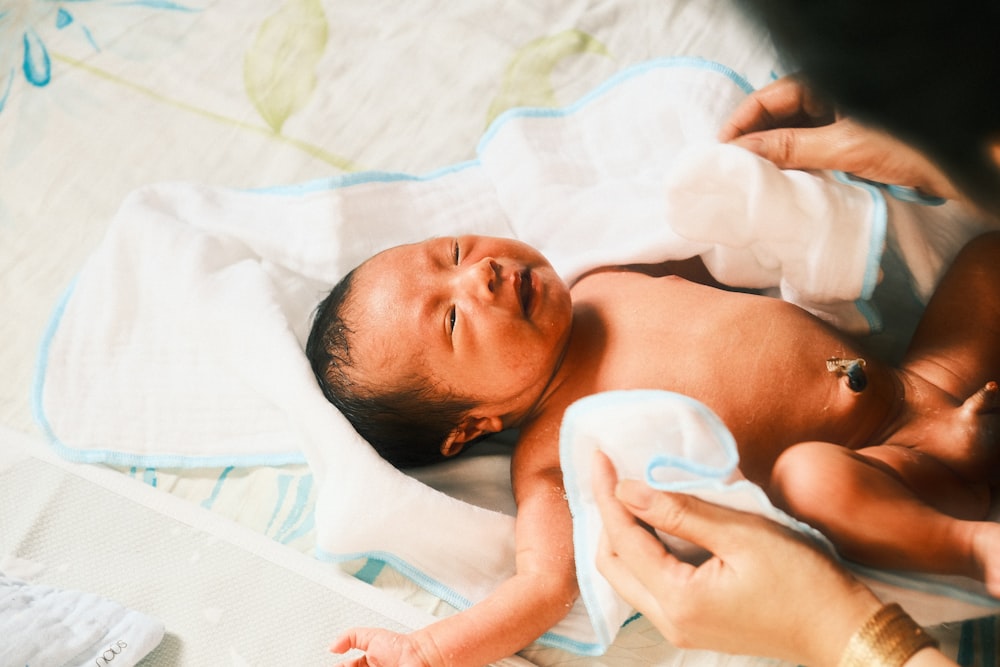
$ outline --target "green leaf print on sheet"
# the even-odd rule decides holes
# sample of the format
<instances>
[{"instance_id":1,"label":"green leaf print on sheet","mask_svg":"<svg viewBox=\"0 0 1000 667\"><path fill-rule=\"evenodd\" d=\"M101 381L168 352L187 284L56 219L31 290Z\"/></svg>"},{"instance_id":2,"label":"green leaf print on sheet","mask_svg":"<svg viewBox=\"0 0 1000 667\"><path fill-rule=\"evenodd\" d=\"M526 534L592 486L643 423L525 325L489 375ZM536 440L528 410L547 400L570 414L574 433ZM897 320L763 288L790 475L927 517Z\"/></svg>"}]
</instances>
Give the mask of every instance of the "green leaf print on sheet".
<instances>
[{"instance_id":1,"label":"green leaf print on sheet","mask_svg":"<svg viewBox=\"0 0 1000 667\"><path fill-rule=\"evenodd\" d=\"M518 51L506 69L500 91L491 104L487 116L487 125L503 112L514 107L552 107L558 105L551 81L552 71L564 58L585 53L592 53L610 57L610 53L603 43L592 36L579 30L571 29L535 40Z\"/></svg>"},{"instance_id":2,"label":"green leaf print on sheet","mask_svg":"<svg viewBox=\"0 0 1000 667\"><path fill-rule=\"evenodd\" d=\"M327 20L319 0L288 0L284 6L262 23L255 40L244 59L244 82L247 94L261 116L276 134L280 134L283 126L289 117L304 107L316 86L315 68L327 44L328 31Z\"/></svg>"}]
</instances>

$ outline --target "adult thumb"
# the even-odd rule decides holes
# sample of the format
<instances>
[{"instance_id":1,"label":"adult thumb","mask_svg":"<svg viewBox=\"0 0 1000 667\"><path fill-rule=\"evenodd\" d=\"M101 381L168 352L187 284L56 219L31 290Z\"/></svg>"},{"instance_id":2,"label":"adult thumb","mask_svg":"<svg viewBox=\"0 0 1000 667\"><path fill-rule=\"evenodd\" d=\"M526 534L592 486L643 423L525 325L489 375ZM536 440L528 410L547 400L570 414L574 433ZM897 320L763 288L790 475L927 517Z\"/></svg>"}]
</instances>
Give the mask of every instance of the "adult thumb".
<instances>
[{"instance_id":1,"label":"adult thumb","mask_svg":"<svg viewBox=\"0 0 1000 667\"><path fill-rule=\"evenodd\" d=\"M849 148L852 144L853 135L850 130L837 123L814 128L780 128L747 134L734 139L730 143L750 151L772 162L782 169L834 169L845 170L844 158L850 155Z\"/></svg>"}]
</instances>

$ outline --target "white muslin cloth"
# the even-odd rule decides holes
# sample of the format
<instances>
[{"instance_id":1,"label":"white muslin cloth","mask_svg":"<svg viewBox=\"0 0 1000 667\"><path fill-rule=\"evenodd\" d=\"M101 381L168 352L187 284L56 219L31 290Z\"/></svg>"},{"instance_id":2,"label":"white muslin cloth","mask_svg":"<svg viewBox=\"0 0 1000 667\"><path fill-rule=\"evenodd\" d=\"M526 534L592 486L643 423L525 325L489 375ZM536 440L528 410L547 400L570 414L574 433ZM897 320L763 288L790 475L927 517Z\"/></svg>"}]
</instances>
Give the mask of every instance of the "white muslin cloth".
<instances>
[{"instance_id":1,"label":"white muslin cloth","mask_svg":"<svg viewBox=\"0 0 1000 667\"><path fill-rule=\"evenodd\" d=\"M879 188L831 174L781 171L766 161L714 139L723 121L750 88L738 74L716 63L687 59L657 60L623 72L569 108L512 110L495 121L477 147L477 158L424 176L369 172L265 191L241 191L179 183L151 185L130 195L57 309L42 345L35 396L35 415L60 453L73 460L163 467L280 464L308 460L318 484L317 531L321 555L333 559L380 557L457 606L473 604L513 572L513 518L436 491L384 463L322 396L302 351L315 305L347 271L383 248L436 236L471 233L514 236L539 248L568 281L597 266L630 262L656 262L700 255L719 279L735 286L769 289L844 328L866 332L877 320L865 302L875 288L890 217L905 219L924 272L935 275L957 244L925 242L923 215L936 225L950 211L887 203ZM600 646L582 603L546 640L584 653Z\"/></svg>"},{"instance_id":2,"label":"white muslin cloth","mask_svg":"<svg viewBox=\"0 0 1000 667\"><path fill-rule=\"evenodd\" d=\"M89 667L96 664L135 665L159 644L164 634L164 624L157 619L92 593L62 589L26 582L0 572L0 665L29 665L33 667Z\"/></svg>"}]
</instances>

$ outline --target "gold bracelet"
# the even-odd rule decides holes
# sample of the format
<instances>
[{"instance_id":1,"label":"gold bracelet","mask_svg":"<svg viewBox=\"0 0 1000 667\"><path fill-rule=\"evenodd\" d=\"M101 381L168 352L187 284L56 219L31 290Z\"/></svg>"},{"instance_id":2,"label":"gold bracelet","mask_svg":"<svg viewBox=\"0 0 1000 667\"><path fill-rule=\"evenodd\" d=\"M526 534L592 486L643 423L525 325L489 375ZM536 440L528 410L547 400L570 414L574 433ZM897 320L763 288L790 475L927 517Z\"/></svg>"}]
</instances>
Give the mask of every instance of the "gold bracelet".
<instances>
[{"instance_id":1,"label":"gold bracelet","mask_svg":"<svg viewBox=\"0 0 1000 667\"><path fill-rule=\"evenodd\" d=\"M938 642L928 634L895 602L882 607L851 637L839 662L839 667L900 667L916 652L928 646L937 646Z\"/></svg>"}]
</instances>

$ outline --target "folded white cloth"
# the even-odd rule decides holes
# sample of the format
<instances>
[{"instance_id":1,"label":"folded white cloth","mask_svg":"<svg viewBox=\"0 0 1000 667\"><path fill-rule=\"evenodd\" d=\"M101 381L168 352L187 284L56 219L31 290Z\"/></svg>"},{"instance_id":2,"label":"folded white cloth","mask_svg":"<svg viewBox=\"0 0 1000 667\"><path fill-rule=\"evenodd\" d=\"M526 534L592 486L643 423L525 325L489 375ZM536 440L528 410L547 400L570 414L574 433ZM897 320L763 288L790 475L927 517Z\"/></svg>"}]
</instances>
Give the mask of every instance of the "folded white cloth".
<instances>
[{"instance_id":1,"label":"folded white cloth","mask_svg":"<svg viewBox=\"0 0 1000 667\"><path fill-rule=\"evenodd\" d=\"M97 595L24 582L0 572L0 665L39 667L91 667L95 664L135 665L159 644L164 634L164 625L159 620Z\"/></svg>"},{"instance_id":2,"label":"folded white cloth","mask_svg":"<svg viewBox=\"0 0 1000 667\"><path fill-rule=\"evenodd\" d=\"M727 283L774 290L845 328L866 330L872 320L863 302L874 288L886 233L886 200L876 186L844 182L833 175L781 171L761 159L715 140L717 129L750 88L739 75L712 62L672 58L625 71L575 105L561 110L518 109L499 117L478 146L478 158L425 176L368 173L288 188L248 192L173 183L147 187L129 197L59 307L42 344L35 398L36 415L58 451L72 460L153 466L257 465L309 461L318 483L317 532L321 554L336 560L367 555L385 560L459 607L482 598L513 570L513 518L436 491L384 463L322 397L302 352L313 308L329 288L350 269L380 249L433 236L468 233L515 236L543 250L567 281L596 266L630 262L656 262L699 255ZM585 652L595 645L585 609L580 605L547 641Z\"/></svg>"}]
</instances>

